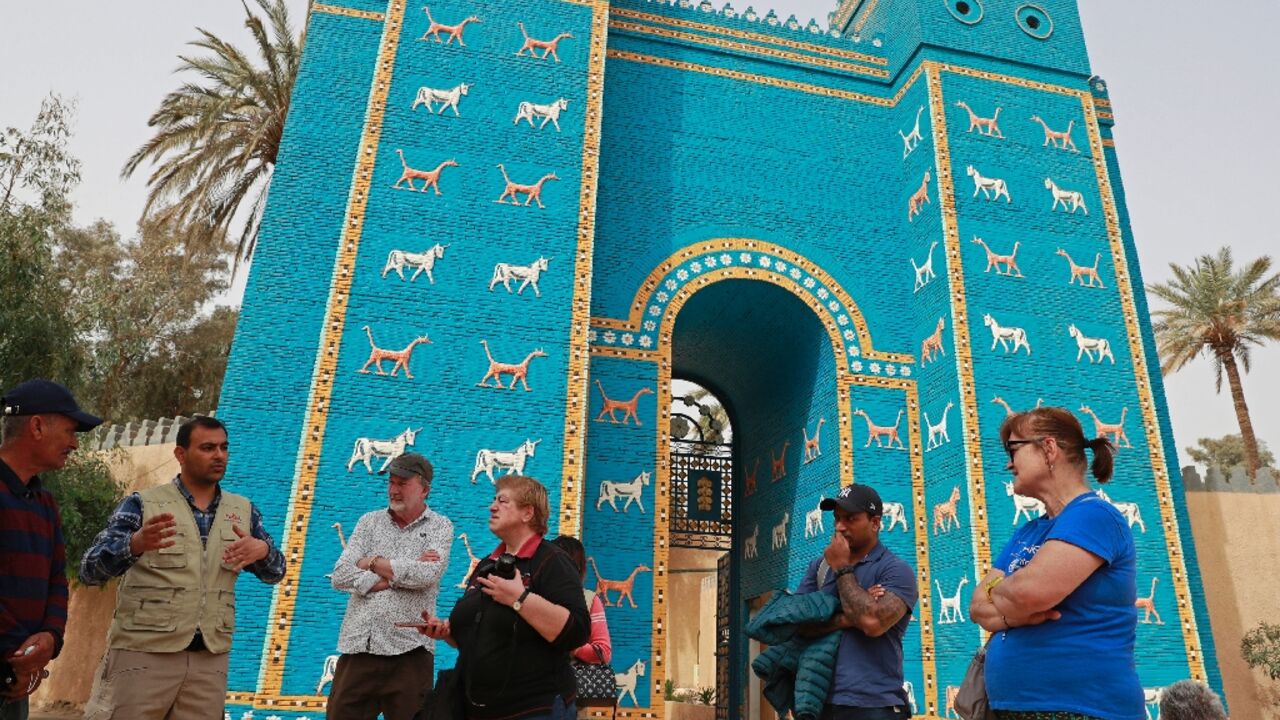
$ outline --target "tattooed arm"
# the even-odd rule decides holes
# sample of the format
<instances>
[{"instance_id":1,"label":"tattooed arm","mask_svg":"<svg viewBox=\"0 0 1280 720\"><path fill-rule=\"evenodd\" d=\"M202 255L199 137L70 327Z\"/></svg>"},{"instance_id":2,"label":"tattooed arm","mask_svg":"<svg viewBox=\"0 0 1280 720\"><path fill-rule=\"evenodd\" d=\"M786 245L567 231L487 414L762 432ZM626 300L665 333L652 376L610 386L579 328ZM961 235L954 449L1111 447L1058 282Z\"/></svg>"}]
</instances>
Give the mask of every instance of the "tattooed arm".
<instances>
[{"instance_id":1,"label":"tattooed arm","mask_svg":"<svg viewBox=\"0 0 1280 720\"><path fill-rule=\"evenodd\" d=\"M842 627L857 628L867 635L873 637L881 636L897 623L908 611L906 603L897 595L892 592L885 592L877 598L866 589L861 587L853 573L846 573L838 578L837 585L842 611L838 619Z\"/></svg>"}]
</instances>

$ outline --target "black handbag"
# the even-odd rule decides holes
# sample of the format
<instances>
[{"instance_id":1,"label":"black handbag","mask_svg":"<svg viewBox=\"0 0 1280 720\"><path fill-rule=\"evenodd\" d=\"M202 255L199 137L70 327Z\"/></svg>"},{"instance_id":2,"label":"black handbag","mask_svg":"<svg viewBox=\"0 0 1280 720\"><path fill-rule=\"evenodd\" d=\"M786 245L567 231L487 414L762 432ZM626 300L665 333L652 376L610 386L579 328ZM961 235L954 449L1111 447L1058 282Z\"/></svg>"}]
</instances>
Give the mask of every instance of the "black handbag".
<instances>
[{"instance_id":1,"label":"black handbag","mask_svg":"<svg viewBox=\"0 0 1280 720\"><path fill-rule=\"evenodd\" d=\"M976 652L967 669L963 680L957 691L954 701L954 709L959 716L965 720L995 720L996 716L990 706L985 683L985 659L987 648L985 644Z\"/></svg>"},{"instance_id":2,"label":"black handbag","mask_svg":"<svg viewBox=\"0 0 1280 720\"><path fill-rule=\"evenodd\" d=\"M571 660L571 666L574 674L577 693L577 705L590 705L611 704L617 701L617 687L615 673L609 664L605 663L599 648L594 648L601 663L585 663L575 658Z\"/></svg>"}]
</instances>

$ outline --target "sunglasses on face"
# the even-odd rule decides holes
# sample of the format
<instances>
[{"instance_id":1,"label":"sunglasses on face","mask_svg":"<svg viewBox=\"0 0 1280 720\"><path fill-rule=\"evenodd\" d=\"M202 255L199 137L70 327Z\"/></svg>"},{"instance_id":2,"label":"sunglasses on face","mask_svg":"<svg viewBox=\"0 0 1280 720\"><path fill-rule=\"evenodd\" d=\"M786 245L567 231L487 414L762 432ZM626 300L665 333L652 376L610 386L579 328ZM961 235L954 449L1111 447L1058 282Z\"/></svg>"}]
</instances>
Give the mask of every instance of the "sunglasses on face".
<instances>
[{"instance_id":1,"label":"sunglasses on face","mask_svg":"<svg viewBox=\"0 0 1280 720\"><path fill-rule=\"evenodd\" d=\"M1004 440L1003 446L1011 461L1021 446L1029 444L1035 444L1041 442L1045 438L1031 438L1033 439L1015 440Z\"/></svg>"}]
</instances>

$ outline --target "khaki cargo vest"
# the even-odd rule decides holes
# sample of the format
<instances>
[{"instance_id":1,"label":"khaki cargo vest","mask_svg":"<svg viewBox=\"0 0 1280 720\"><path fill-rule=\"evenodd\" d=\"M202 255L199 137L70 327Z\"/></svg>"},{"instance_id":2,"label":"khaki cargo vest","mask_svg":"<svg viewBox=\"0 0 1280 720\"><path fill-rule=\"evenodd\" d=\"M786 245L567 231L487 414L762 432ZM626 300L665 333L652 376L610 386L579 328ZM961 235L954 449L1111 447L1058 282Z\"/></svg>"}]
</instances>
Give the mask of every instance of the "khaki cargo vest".
<instances>
[{"instance_id":1,"label":"khaki cargo vest","mask_svg":"<svg viewBox=\"0 0 1280 720\"><path fill-rule=\"evenodd\" d=\"M235 618L234 586L239 574L222 563L224 549L238 539L232 528L237 523L246 532L250 530L251 506L247 498L223 491L219 503L217 515L210 528L206 546L202 546L199 530L188 502L173 482L141 492L144 521L164 513L171 513L176 521L175 545L144 553L125 574L117 592L117 603L107 642L110 648L147 652L175 652L187 649L198 629L208 650L214 653L225 653L230 650Z\"/></svg>"}]
</instances>

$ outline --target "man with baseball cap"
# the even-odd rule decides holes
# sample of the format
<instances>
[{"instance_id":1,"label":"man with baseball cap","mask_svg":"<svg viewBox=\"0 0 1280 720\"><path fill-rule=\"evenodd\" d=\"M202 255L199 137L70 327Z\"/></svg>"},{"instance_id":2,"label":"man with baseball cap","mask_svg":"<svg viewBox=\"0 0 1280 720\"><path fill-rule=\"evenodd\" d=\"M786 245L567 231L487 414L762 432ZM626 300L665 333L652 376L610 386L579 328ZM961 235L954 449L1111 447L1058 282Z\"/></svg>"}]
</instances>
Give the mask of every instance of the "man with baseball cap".
<instances>
[{"instance_id":1,"label":"man with baseball cap","mask_svg":"<svg viewBox=\"0 0 1280 720\"><path fill-rule=\"evenodd\" d=\"M390 507L369 512L360 518L332 572L332 587L351 594L337 641L340 652L327 705L327 717L338 720L373 720L381 713L386 720L409 720L418 712L432 683L434 667L434 640L416 631L413 624L421 621L424 611L434 616L441 577L447 567L454 529L450 520L426 506L433 477L432 463L417 453L406 453L394 458L380 474L388 474L387 491Z\"/></svg>"},{"instance_id":2,"label":"man with baseball cap","mask_svg":"<svg viewBox=\"0 0 1280 720\"><path fill-rule=\"evenodd\" d=\"M833 681L821 720L890 720L910 717L909 700L904 689L903 654L902 641L919 594L914 570L878 541L884 507L878 492L866 485L850 485L841 489L835 498L822 500L820 509L834 512L835 532L822 557L811 562L796 593L820 591L839 597L841 609L829 623L805 628L810 634L840 630L841 636Z\"/></svg>"},{"instance_id":3,"label":"man with baseball cap","mask_svg":"<svg viewBox=\"0 0 1280 720\"><path fill-rule=\"evenodd\" d=\"M0 528L0 557L6 558L0 578L0 720L25 720L28 715L27 698L48 674L44 667L61 651L67 614L68 586L65 571L65 550L59 512L53 496L43 487L38 473L61 469L78 445L77 433L93 430L102 420L81 410L69 390L58 383L36 378L18 385L0 397Z\"/></svg>"}]
</instances>

